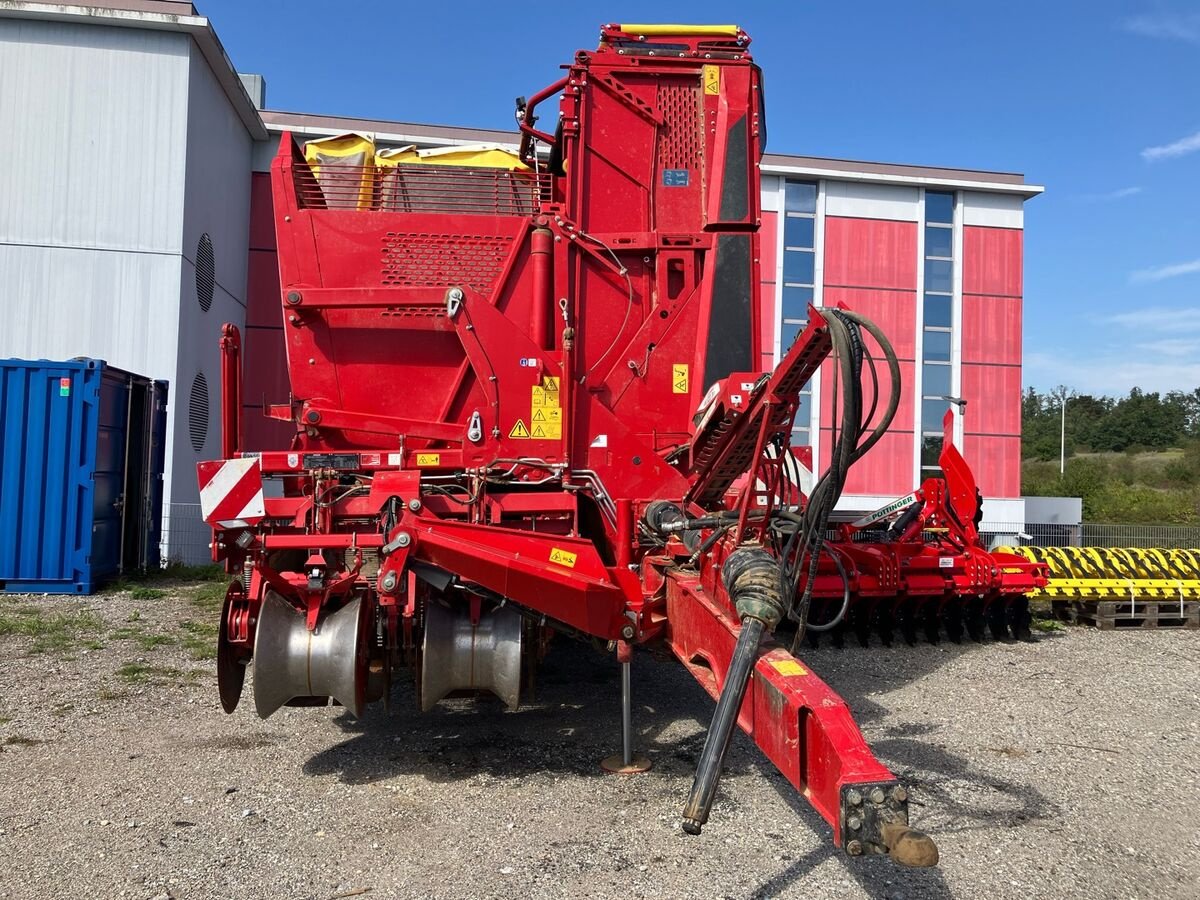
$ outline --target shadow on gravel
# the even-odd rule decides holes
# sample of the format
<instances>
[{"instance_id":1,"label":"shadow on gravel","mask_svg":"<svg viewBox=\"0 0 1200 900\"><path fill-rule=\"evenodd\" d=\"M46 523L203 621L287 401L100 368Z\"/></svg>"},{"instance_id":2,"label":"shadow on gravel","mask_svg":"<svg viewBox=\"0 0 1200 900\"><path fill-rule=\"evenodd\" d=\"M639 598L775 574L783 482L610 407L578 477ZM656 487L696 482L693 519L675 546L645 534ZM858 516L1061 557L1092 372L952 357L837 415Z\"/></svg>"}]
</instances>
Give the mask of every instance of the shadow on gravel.
<instances>
[{"instance_id":1,"label":"shadow on gravel","mask_svg":"<svg viewBox=\"0 0 1200 900\"><path fill-rule=\"evenodd\" d=\"M584 645L560 640L544 662L532 703L513 713L493 699L452 700L423 715L418 712L411 682L393 686L391 716L377 703L360 722L345 714L334 720L349 739L314 756L303 767L309 775L337 775L343 782L360 784L412 773L436 782L454 782L483 774L498 779L522 779L546 776L602 777L599 759L619 749L619 677L615 660ZM894 726L872 742L873 750L907 782L930 814L923 817L934 836L1059 817L1060 811L1031 786L997 778L936 744L937 724ZM711 699L671 657L640 652L634 662L635 748L651 757L655 769L644 781L646 794L683 806L713 708ZM848 859L833 846L831 829L762 756L750 740L738 731L726 762L727 775L753 774L768 780L802 823L819 835L823 843L750 891L755 898L776 895L800 880L814 867L832 858L871 895L937 899L953 897L939 870L908 870L882 858ZM887 710L870 697L919 679L977 645L807 651L804 658L844 697L862 724L880 720ZM737 802L723 790L713 811L714 822Z\"/></svg>"}]
</instances>

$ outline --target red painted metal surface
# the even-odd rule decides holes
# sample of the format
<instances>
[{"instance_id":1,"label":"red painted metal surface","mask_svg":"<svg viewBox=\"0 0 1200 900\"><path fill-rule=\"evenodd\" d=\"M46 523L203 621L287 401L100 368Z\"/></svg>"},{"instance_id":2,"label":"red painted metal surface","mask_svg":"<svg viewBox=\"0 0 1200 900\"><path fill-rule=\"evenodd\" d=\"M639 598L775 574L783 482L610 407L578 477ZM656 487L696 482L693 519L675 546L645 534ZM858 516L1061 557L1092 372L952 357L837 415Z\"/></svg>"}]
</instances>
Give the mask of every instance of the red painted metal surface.
<instances>
[{"instance_id":1,"label":"red painted metal surface","mask_svg":"<svg viewBox=\"0 0 1200 900\"><path fill-rule=\"evenodd\" d=\"M963 440L964 454L974 461L980 488L986 496L1002 498L1020 498L1020 436L991 436L966 433Z\"/></svg>"},{"instance_id":2,"label":"red painted metal surface","mask_svg":"<svg viewBox=\"0 0 1200 900\"><path fill-rule=\"evenodd\" d=\"M965 433L1013 436L1019 437L1021 432L1021 369L1015 366L978 365L964 363L962 367L962 397L968 401L967 414L964 420ZM1009 467L1019 467L1019 458L1005 461Z\"/></svg>"},{"instance_id":3,"label":"red painted metal surface","mask_svg":"<svg viewBox=\"0 0 1200 900\"><path fill-rule=\"evenodd\" d=\"M917 284L917 224L907 222L826 216L825 223L824 283L827 287L880 288L915 291Z\"/></svg>"},{"instance_id":4,"label":"red painted metal surface","mask_svg":"<svg viewBox=\"0 0 1200 900\"><path fill-rule=\"evenodd\" d=\"M975 226L964 226L963 231L963 293L1018 297L1022 296L1022 262L1023 230Z\"/></svg>"},{"instance_id":5,"label":"red painted metal surface","mask_svg":"<svg viewBox=\"0 0 1200 900\"><path fill-rule=\"evenodd\" d=\"M901 360L899 364L901 379L901 395L895 418L890 430L913 430L915 401L914 389L915 379L915 363ZM821 400L820 423L822 429L832 428L834 412L832 391L823 387ZM879 403L885 403L891 386L891 381L887 367L877 363ZM833 368L831 362L826 362L821 369L822 384L826 386L832 384ZM872 452L862 459L856 467L871 466L878 453ZM866 342L873 351L878 347L871 338L867 338ZM872 491L872 493L881 493L884 491ZM911 489L911 484L904 489ZM876 361L882 358L877 355Z\"/></svg>"},{"instance_id":6,"label":"red painted metal surface","mask_svg":"<svg viewBox=\"0 0 1200 900\"><path fill-rule=\"evenodd\" d=\"M440 167L417 162L377 172L372 165L314 168L287 135L272 165L271 188L279 267L277 294L289 380L264 405L291 440L242 455L271 487L253 521L208 518L216 526L213 557L250 582L229 596L221 643L222 701L235 704L242 685L229 679L255 653L255 623L269 588L317 636L323 617L365 608L374 642L353 649L383 669L416 664L430 604L461 611L478 627L482 608L515 607L535 634L551 629L623 645L664 640L709 691L718 690L741 625L720 567L737 552L760 546L787 555L769 526L803 507L785 447L802 390L852 320L841 313L809 309L809 324L772 373L758 367L771 350L772 318L763 307L758 167L763 135L759 78L743 35L672 34L670 50L609 25L600 49L577 53L563 80L534 95L519 112L524 168ZM1017 562L1003 575L973 532L974 481L949 442L942 455L947 481L930 480L913 499L912 518L900 541L869 543L846 525L837 543L816 543L812 595L821 604L850 596L899 603L910 597L993 598L1036 582L1037 564ZM788 653L762 650L740 724L843 838L845 787L894 779L871 754L840 698ZM832 219L827 282L912 290L915 283L915 225ZM275 327L251 327L244 355L226 342L226 456L268 438L237 426L245 380L261 386L270 380ZM871 455L897 493L908 493L912 440L900 420ZM252 302L266 290L266 240L256 236ZM538 127L536 108L557 96L561 123L555 134ZM692 528L669 530L653 511L663 501ZM201 479L211 485L227 462L203 463ZM931 545L920 536L926 526L944 534ZM256 181L256 210L267 208Z\"/></svg>"},{"instance_id":7,"label":"red painted metal surface","mask_svg":"<svg viewBox=\"0 0 1200 900\"><path fill-rule=\"evenodd\" d=\"M1020 366L1022 359L1022 300L1018 297L987 296L964 294L963 299L962 326L962 357L964 363L987 363Z\"/></svg>"},{"instance_id":8,"label":"red painted metal surface","mask_svg":"<svg viewBox=\"0 0 1200 900\"><path fill-rule=\"evenodd\" d=\"M840 303L874 321L885 332L900 360L915 360L916 310L916 294L912 291L884 290L836 287L826 286L824 293L824 305L837 307Z\"/></svg>"}]
</instances>

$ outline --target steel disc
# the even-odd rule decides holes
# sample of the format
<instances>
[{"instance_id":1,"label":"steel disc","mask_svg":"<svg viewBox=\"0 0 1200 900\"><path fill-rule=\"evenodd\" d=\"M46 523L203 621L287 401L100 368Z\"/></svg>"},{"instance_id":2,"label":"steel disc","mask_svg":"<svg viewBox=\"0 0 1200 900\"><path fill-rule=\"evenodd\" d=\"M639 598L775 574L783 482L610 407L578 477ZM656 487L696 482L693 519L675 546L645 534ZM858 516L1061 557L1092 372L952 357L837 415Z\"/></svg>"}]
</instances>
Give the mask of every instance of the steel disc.
<instances>
[{"instance_id":1,"label":"steel disc","mask_svg":"<svg viewBox=\"0 0 1200 900\"><path fill-rule=\"evenodd\" d=\"M229 643L228 632L230 612L234 602L244 598L240 582L234 581L229 588L222 606L217 644L217 667L218 691L222 707L226 713L232 713L238 705L244 686L246 671L245 661L242 654Z\"/></svg>"}]
</instances>

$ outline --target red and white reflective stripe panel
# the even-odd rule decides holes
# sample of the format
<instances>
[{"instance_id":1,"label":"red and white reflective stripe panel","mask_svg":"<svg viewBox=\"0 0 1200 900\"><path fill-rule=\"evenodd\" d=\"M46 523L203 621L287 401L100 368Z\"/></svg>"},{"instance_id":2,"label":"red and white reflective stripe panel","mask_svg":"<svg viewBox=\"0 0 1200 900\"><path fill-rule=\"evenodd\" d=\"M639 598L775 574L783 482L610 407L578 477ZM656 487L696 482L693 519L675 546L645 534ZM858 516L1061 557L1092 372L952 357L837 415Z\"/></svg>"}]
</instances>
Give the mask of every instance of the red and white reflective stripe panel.
<instances>
[{"instance_id":1,"label":"red and white reflective stripe panel","mask_svg":"<svg viewBox=\"0 0 1200 900\"><path fill-rule=\"evenodd\" d=\"M210 525L223 528L246 527L261 521L265 516L264 496L260 460L256 457L220 461L202 462L197 465L203 520Z\"/></svg>"}]
</instances>

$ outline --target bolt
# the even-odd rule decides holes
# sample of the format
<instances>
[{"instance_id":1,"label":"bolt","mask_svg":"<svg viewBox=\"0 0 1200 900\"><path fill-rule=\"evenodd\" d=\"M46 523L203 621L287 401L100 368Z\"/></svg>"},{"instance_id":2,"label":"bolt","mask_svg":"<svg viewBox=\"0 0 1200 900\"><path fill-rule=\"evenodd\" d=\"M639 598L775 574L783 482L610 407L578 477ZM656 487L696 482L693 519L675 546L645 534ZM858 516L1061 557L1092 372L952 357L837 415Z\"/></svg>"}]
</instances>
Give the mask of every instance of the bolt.
<instances>
[{"instance_id":1,"label":"bolt","mask_svg":"<svg viewBox=\"0 0 1200 900\"><path fill-rule=\"evenodd\" d=\"M302 296L300 292L296 291L289 291L286 296L286 302L291 305L298 305L302 300Z\"/></svg>"},{"instance_id":2,"label":"bolt","mask_svg":"<svg viewBox=\"0 0 1200 900\"><path fill-rule=\"evenodd\" d=\"M461 289L455 288L450 290L449 297L451 300L460 301L465 297Z\"/></svg>"},{"instance_id":3,"label":"bolt","mask_svg":"<svg viewBox=\"0 0 1200 900\"><path fill-rule=\"evenodd\" d=\"M861 828L862 822L861 818L857 816L852 816L847 821L848 829L856 831Z\"/></svg>"},{"instance_id":4,"label":"bolt","mask_svg":"<svg viewBox=\"0 0 1200 900\"><path fill-rule=\"evenodd\" d=\"M386 592L390 592L395 589L398 579L395 571L389 571L385 576L382 582L382 589Z\"/></svg>"},{"instance_id":5,"label":"bolt","mask_svg":"<svg viewBox=\"0 0 1200 900\"><path fill-rule=\"evenodd\" d=\"M846 798L850 805L855 806L861 805L863 799L861 794L857 789L852 789L847 792Z\"/></svg>"},{"instance_id":6,"label":"bolt","mask_svg":"<svg viewBox=\"0 0 1200 900\"><path fill-rule=\"evenodd\" d=\"M846 852L852 856L858 856L862 854L863 850L862 843L858 840L850 840L846 846Z\"/></svg>"},{"instance_id":7,"label":"bolt","mask_svg":"<svg viewBox=\"0 0 1200 900\"><path fill-rule=\"evenodd\" d=\"M419 511L422 505L420 500L416 498L412 498L408 503L408 507L410 511L415 512Z\"/></svg>"},{"instance_id":8,"label":"bolt","mask_svg":"<svg viewBox=\"0 0 1200 900\"><path fill-rule=\"evenodd\" d=\"M311 424L315 424L319 422L321 417L319 413L315 410L309 410L305 417L307 422Z\"/></svg>"},{"instance_id":9,"label":"bolt","mask_svg":"<svg viewBox=\"0 0 1200 900\"><path fill-rule=\"evenodd\" d=\"M897 803L902 803L908 799L908 793L906 789L903 785L896 785L892 792L892 797Z\"/></svg>"},{"instance_id":10,"label":"bolt","mask_svg":"<svg viewBox=\"0 0 1200 900\"><path fill-rule=\"evenodd\" d=\"M622 638L628 641L632 639L635 635L635 628L631 625L625 625L621 631Z\"/></svg>"},{"instance_id":11,"label":"bolt","mask_svg":"<svg viewBox=\"0 0 1200 900\"><path fill-rule=\"evenodd\" d=\"M407 533L402 532L397 536L396 541L397 546L402 548L408 546L411 542L411 536Z\"/></svg>"},{"instance_id":12,"label":"bolt","mask_svg":"<svg viewBox=\"0 0 1200 900\"><path fill-rule=\"evenodd\" d=\"M882 804L886 798L884 792L881 788L875 787L870 793L870 799L873 804Z\"/></svg>"}]
</instances>

